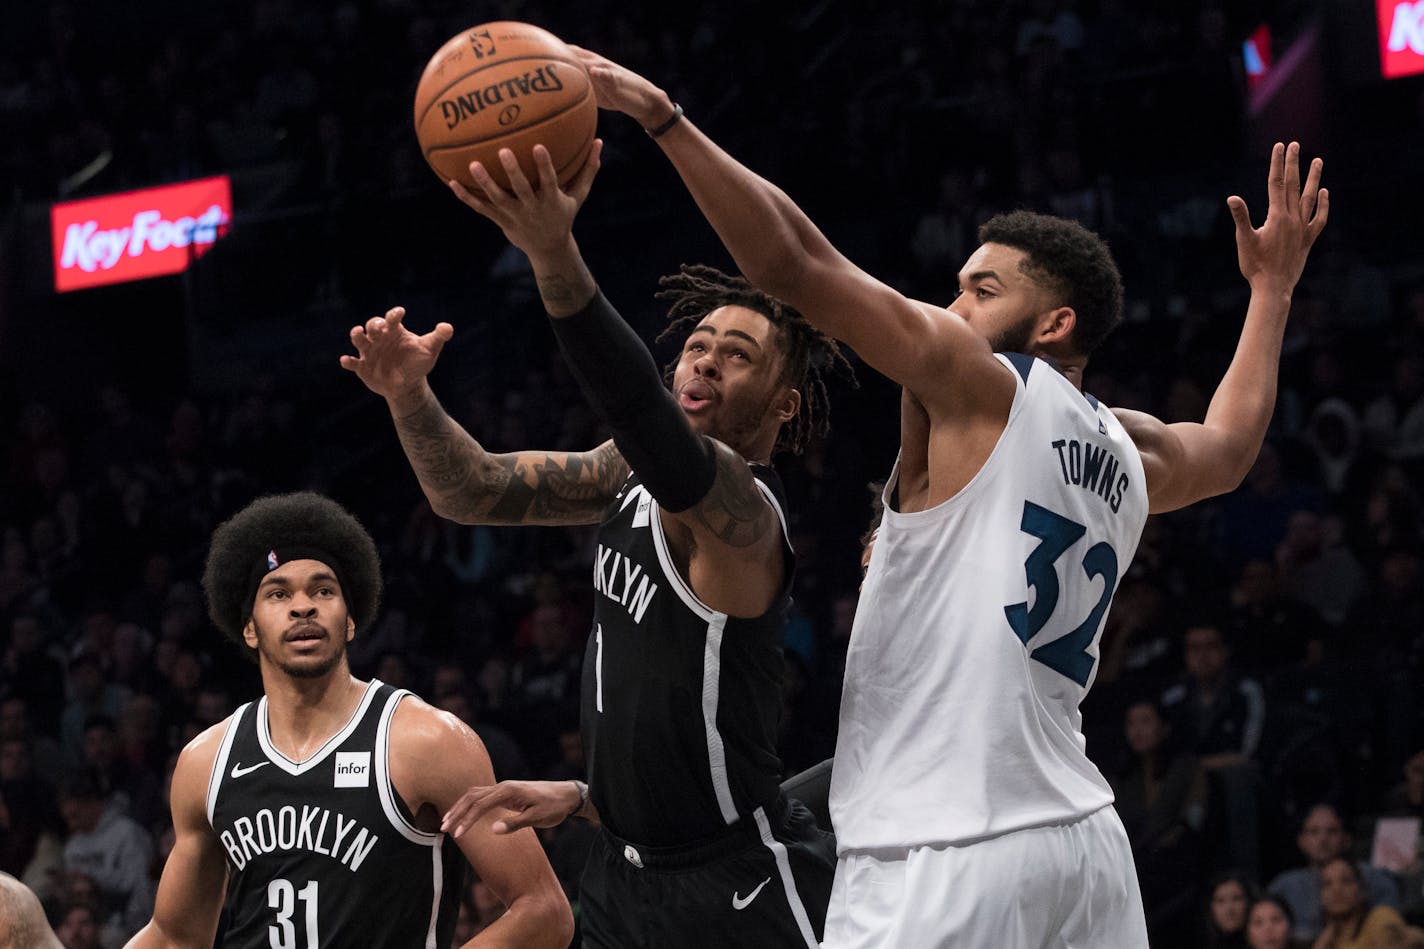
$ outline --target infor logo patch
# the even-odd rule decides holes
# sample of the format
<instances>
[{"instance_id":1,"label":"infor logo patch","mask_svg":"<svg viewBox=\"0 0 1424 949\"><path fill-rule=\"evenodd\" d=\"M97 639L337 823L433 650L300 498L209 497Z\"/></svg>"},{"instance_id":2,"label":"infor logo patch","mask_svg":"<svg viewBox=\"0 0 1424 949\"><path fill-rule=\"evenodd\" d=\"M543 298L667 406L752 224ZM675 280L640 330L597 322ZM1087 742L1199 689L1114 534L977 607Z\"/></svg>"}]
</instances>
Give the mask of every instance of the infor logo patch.
<instances>
[{"instance_id":1,"label":"infor logo patch","mask_svg":"<svg viewBox=\"0 0 1424 949\"><path fill-rule=\"evenodd\" d=\"M335 759L334 787L369 787L371 770L370 765L371 752L336 752Z\"/></svg>"}]
</instances>

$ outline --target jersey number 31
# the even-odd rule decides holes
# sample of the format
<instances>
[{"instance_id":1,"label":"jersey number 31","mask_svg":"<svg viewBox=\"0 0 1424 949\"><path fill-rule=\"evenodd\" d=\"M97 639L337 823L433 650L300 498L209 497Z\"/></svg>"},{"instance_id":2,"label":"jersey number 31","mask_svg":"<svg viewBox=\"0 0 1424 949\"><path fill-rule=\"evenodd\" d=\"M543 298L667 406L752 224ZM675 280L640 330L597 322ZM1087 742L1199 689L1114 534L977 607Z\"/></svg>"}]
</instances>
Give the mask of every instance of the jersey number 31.
<instances>
[{"instance_id":1,"label":"jersey number 31","mask_svg":"<svg viewBox=\"0 0 1424 949\"><path fill-rule=\"evenodd\" d=\"M1005 606L1005 614L1011 628L1025 645L1044 628L1054 613L1061 595L1056 565L1057 560L1087 532L1085 526L1026 500L1020 526L1022 531L1041 540L1025 561L1026 580L1035 592L1033 608L1025 602ZM1107 542L1099 542L1088 549L1081 564L1088 583L1101 576L1104 582L1102 594L1088 616L1073 630L1032 650L1029 656L1084 687L1088 684L1096 660L1086 651L1096 635L1111 600L1118 578L1117 554Z\"/></svg>"}]
</instances>

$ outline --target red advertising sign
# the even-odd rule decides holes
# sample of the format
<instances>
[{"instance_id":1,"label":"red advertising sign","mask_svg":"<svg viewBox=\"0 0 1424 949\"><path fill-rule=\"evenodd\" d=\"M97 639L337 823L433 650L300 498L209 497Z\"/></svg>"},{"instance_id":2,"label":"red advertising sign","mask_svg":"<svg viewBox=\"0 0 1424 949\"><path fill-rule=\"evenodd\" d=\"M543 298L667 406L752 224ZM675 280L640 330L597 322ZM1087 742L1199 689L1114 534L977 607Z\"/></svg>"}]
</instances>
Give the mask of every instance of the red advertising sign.
<instances>
[{"instance_id":1,"label":"red advertising sign","mask_svg":"<svg viewBox=\"0 0 1424 949\"><path fill-rule=\"evenodd\" d=\"M1248 80L1248 88L1254 90L1267 74L1272 64L1271 49L1271 34L1268 24L1262 24L1249 36L1243 45L1243 59Z\"/></svg>"},{"instance_id":2,"label":"red advertising sign","mask_svg":"<svg viewBox=\"0 0 1424 949\"><path fill-rule=\"evenodd\" d=\"M60 292L181 272L210 248L232 216L230 180L224 175L166 186L120 193L52 205L51 215L55 289Z\"/></svg>"},{"instance_id":3,"label":"red advertising sign","mask_svg":"<svg viewBox=\"0 0 1424 949\"><path fill-rule=\"evenodd\" d=\"M1380 47L1381 70L1384 78L1393 78L1424 73L1424 0L1376 0Z\"/></svg>"}]
</instances>

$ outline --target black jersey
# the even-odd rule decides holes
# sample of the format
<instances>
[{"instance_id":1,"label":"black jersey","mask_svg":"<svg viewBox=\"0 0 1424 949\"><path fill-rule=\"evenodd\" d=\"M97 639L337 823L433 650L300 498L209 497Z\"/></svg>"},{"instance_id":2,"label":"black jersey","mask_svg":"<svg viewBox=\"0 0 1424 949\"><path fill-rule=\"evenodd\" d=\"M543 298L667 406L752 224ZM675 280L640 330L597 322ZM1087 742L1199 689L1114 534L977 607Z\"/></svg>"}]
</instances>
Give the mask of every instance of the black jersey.
<instances>
[{"instance_id":1,"label":"black jersey","mask_svg":"<svg viewBox=\"0 0 1424 949\"><path fill-rule=\"evenodd\" d=\"M389 733L396 706L407 693L373 680L349 722L304 763L293 762L274 747L269 737L266 698L241 706L230 719L214 764L207 795L207 816L226 853L229 873L228 906L231 920L222 944L233 949L312 949L360 946L419 949L449 945L456 916L462 854L445 836L417 830L408 808L390 782L388 770Z\"/></svg>"},{"instance_id":2,"label":"black jersey","mask_svg":"<svg viewBox=\"0 0 1424 949\"><path fill-rule=\"evenodd\" d=\"M794 561L788 541L782 590L768 611L755 619L731 618L700 602L671 559L655 502L634 474L609 507L600 529L594 571L595 601L594 624L584 662L581 721L591 795L603 823L618 837L655 846L674 846L713 837L738 820L775 801L782 769L776 750L783 673L782 636ZM768 467L752 465L758 485L775 510L785 538L784 496L778 476Z\"/></svg>"}]
</instances>

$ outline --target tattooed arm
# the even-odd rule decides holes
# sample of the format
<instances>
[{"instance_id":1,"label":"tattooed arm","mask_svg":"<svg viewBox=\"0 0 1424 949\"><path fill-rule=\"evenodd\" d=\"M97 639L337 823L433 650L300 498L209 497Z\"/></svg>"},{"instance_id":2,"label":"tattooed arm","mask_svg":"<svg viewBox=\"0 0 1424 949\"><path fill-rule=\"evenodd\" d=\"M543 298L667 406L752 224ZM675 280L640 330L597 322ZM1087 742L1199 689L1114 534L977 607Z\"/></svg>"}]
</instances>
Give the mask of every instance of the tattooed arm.
<instances>
[{"instance_id":1,"label":"tattooed arm","mask_svg":"<svg viewBox=\"0 0 1424 949\"><path fill-rule=\"evenodd\" d=\"M585 453L531 451L496 455L487 452L441 408L426 379L446 341L454 334L451 325L445 322L421 336L404 327L405 309L397 307L350 330L357 354L341 357L343 367L355 373L370 389L386 398L404 450L433 509L443 517L463 523L558 525L597 523L630 471L628 466L611 442Z\"/></svg>"},{"instance_id":2,"label":"tattooed arm","mask_svg":"<svg viewBox=\"0 0 1424 949\"><path fill-rule=\"evenodd\" d=\"M392 403L396 429L406 454L433 509L441 516L463 524L524 524L559 525L599 523L602 514L628 476L629 468L611 441L583 453L530 451L501 454L489 453L444 411L427 387L427 397L405 415Z\"/></svg>"}]
</instances>

